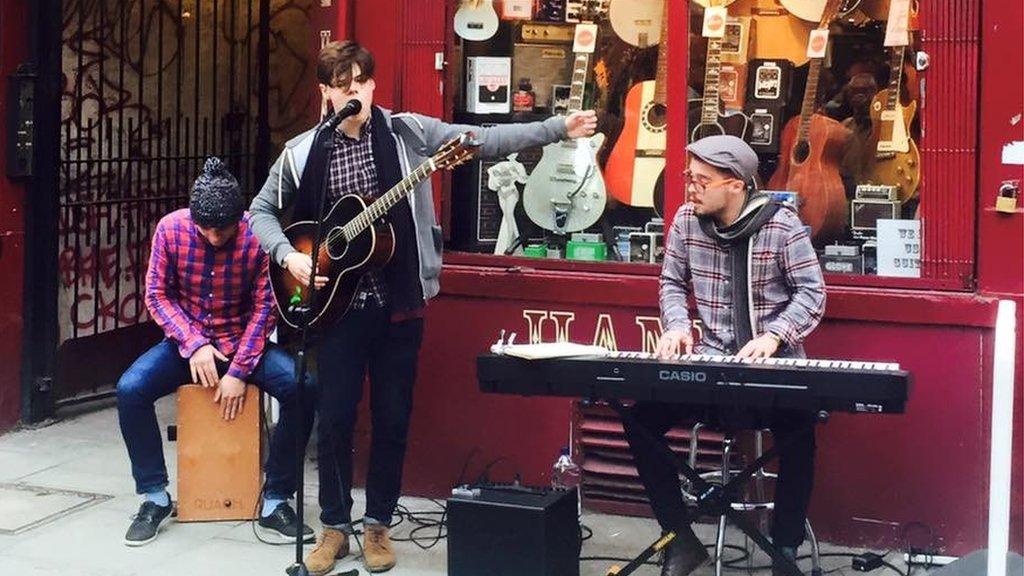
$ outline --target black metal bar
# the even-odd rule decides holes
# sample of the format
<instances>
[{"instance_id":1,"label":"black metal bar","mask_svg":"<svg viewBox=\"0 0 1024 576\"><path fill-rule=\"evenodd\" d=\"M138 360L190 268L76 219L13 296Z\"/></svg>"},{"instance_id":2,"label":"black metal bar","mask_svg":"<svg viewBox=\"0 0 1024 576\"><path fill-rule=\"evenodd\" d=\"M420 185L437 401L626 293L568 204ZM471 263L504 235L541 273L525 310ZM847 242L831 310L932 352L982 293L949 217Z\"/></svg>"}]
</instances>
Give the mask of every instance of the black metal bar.
<instances>
[{"instance_id":1,"label":"black metal bar","mask_svg":"<svg viewBox=\"0 0 1024 576\"><path fill-rule=\"evenodd\" d=\"M28 186L25 215L25 289L23 295L22 398L22 419L29 423L41 421L54 412L51 392L59 333L57 318L58 286L58 244L60 147L51 144L60 141L62 19L52 16L61 13L61 0L39 0L29 4L32 40L29 50L30 68L36 72L33 118L37 145L33 147L33 176Z\"/></svg>"},{"instance_id":2,"label":"black metal bar","mask_svg":"<svg viewBox=\"0 0 1024 576\"><path fill-rule=\"evenodd\" d=\"M258 78L257 90L258 106L256 156L254 174L254 182L261 183L265 180L269 169L270 136L269 113L269 52L270 30L270 0L260 0L259 11Z\"/></svg>"}]
</instances>

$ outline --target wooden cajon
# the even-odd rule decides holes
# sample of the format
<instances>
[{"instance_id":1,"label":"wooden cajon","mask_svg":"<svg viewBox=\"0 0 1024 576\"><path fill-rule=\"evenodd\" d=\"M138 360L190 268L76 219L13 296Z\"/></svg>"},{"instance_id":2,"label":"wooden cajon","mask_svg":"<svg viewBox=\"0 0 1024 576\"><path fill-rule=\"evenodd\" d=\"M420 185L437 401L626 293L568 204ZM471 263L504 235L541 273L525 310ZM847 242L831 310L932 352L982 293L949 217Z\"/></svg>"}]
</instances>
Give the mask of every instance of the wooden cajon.
<instances>
[{"instance_id":1,"label":"wooden cajon","mask_svg":"<svg viewBox=\"0 0 1024 576\"><path fill-rule=\"evenodd\" d=\"M213 402L215 389L191 384L179 387L177 395L178 522L201 521L249 520L257 517L261 483L260 392L256 386L248 385L242 413L229 422L222 419L219 404Z\"/></svg>"}]
</instances>

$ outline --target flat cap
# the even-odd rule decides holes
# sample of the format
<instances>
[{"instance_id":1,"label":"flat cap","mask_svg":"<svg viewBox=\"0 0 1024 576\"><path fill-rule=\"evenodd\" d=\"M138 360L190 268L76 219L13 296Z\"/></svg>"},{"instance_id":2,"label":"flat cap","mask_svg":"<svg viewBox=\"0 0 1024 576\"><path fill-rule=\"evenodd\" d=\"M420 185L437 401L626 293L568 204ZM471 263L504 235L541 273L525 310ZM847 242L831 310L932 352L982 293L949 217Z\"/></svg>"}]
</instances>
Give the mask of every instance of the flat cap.
<instances>
[{"instance_id":1,"label":"flat cap","mask_svg":"<svg viewBox=\"0 0 1024 576\"><path fill-rule=\"evenodd\" d=\"M752 148L744 141L737 137L729 135L714 135L697 140L687 146L687 151L697 158L710 165L732 172L736 177L745 182L751 182L757 172L758 164L758 157Z\"/></svg>"}]
</instances>

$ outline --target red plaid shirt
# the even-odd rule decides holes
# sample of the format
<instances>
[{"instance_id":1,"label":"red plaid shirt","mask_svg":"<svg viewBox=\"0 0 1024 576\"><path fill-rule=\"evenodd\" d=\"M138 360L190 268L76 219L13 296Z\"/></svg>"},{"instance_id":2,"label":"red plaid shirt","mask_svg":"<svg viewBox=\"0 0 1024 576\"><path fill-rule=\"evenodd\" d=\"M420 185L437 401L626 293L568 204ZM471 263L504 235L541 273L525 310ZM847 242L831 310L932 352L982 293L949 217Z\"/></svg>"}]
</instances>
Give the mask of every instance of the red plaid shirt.
<instances>
[{"instance_id":1,"label":"red plaid shirt","mask_svg":"<svg viewBox=\"0 0 1024 576\"><path fill-rule=\"evenodd\" d=\"M753 235L750 284L755 337L766 332L774 333L790 346L797 348L822 319L825 308L825 286L816 253L795 211L785 205ZM662 322L665 330L689 330L692 324L687 301L692 293L699 318L704 323L703 340L696 347L700 353L727 353L738 348L733 326L733 309L729 252L701 230L691 203L679 208L668 237L660 283L660 302Z\"/></svg>"},{"instance_id":2,"label":"red plaid shirt","mask_svg":"<svg viewBox=\"0 0 1024 576\"><path fill-rule=\"evenodd\" d=\"M260 360L267 340L275 325L275 306L268 274L269 259L250 228L248 213L243 217L236 235L224 246L216 249L206 241L192 220L188 209L180 209L160 219L153 236L152 249L146 280L145 302L150 314L168 338L176 343L183 358L188 358L203 345L212 344L223 354L232 358L227 374L243 380L248 378Z\"/></svg>"}]
</instances>

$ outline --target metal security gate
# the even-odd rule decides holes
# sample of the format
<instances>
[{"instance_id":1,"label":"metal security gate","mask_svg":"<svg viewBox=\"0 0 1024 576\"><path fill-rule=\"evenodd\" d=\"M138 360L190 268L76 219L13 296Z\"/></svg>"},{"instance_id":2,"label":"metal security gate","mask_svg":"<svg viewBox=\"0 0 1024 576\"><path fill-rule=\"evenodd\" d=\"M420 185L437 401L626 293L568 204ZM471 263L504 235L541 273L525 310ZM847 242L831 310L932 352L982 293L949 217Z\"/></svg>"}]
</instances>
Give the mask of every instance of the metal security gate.
<instances>
[{"instance_id":1,"label":"metal security gate","mask_svg":"<svg viewBox=\"0 0 1024 576\"><path fill-rule=\"evenodd\" d=\"M62 76L56 218L57 348L50 379L37 382L32 393L50 397L28 420L39 420L38 412L109 395L120 374L136 356L159 339L159 332L149 322L143 296L151 234L160 217L187 204L189 187L209 155L222 157L247 193L253 193L266 175L270 137L268 122L268 68L270 0L65 0L62 5L60 63Z\"/></svg>"}]
</instances>

